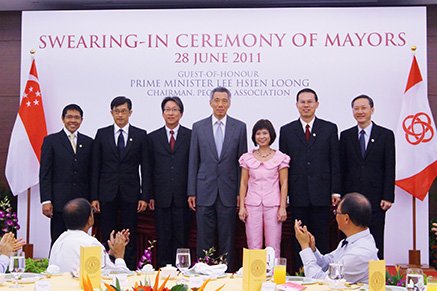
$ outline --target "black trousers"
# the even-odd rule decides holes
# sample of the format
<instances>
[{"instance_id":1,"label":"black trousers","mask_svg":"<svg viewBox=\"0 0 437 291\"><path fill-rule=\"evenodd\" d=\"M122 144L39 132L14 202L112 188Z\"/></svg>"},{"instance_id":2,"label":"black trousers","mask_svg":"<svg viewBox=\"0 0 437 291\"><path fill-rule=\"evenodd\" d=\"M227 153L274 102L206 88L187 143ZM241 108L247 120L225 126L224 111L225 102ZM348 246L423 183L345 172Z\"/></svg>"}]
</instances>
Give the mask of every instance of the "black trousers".
<instances>
[{"instance_id":1,"label":"black trousers","mask_svg":"<svg viewBox=\"0 0 437 291\"><path fill-rule=\"evenodd\" d=\"M371 233L375 240L376 246L378 249L378 258L382 260L384 257L384 235L385 221L386 211L384 211L380 208L375 211L373 209L371 223L369 227L369 229Z\"/></svg>"},{"instance_id":2,"label":"black trousers","mask_svg":"<svg viewBox=\"0 0 437 291\"><path fill-rule=\"evenodd\" d=\"M224 206L219 197L217 194L217 199L212 206L196 206L197 234L197 257L204 257L204 250L208 250L215 245L216 237L218 242L217 255L227 254L228 272L234 272L235 270L234 258L235 238L236 210L236 206L230 207Z\"/></svg>"},{"instance_id":3,"label":"black trousers","mask_svg":"<svg viewBox=\"0 0 437 291\"><path fill-rule=\"evenodd\" d=\"M102 239L102 243L106 246L112 230L119 231L123 229L129 229L130 233L130 239L129 243L126 247L124 258L128 268L132 270L136 270L137 254L136 238L137 236L137 210L138 202L127 202L120 199L118 194L118 197L112 201L106 202L100 202L101 214L101 222L100 220Z\"/></svg>"},{"instance_id":4,"label":"black trousers","mask_svg":"<svg viewBox=\"0 0 437 291\"><path fill-rule=\"evenodd\" d=\"M54 243L63 232L67 230L64 221L63 217L62 212L55 212L54 210L52 218L50 220L50 227L51 241L51 245L52 247Z\"/></svg>"},{"instance_id":5,"label":"black trousers","mask_svg":"<svg viewBox=\"0 0 437 291\"><path fill-rule=\"evenodd\" d=\"M175 265L176 252L177 248L188 248L188 238L191 220L190 217L191 216L188 207L178 207L174 206L163 208L155 207L155 222L157 234L157 268L170 264Z\"/></svg>"},{"instance_id":6,"label":"black trousers","mask_svg":"<svg viewBox=\"0 0 437 291\"><path fill-rule=\"evenodd\" d=\"M303 225L306 225L309 231L314 235L317 249L323 254L329 253L329 222L331 213L330 210L330 206L323 207L309 206L307 207L292 207L292 224L294 227L294 220L296 219L301 220ZM293 274L298 271L302 266L302 262L300 258L299 252L301 251L300 245L296 239L294 239Z\"/></svg>"}]
</instances>

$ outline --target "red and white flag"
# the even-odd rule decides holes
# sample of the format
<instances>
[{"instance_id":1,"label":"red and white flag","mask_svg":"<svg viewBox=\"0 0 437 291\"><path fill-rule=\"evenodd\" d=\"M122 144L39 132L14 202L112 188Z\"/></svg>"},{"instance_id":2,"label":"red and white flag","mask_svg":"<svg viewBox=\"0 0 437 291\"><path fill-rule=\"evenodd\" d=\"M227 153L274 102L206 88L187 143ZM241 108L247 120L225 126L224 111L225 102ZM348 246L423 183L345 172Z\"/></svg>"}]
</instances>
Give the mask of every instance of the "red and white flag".
<instances>
[{"instance_id":1,"label":"red and white flag","mask_svg":"<svg viewBox=\"0 0 437 291\"><path fill-rule=\"evenodd\" d=\"M436 129L431 110L429 105L426 85L423 81L421 73L415 56L414 55L406 86L402 103L400 117L396 134L396 185L422 201L426 196L432 183L437 175L437 144Z\"/></svg>"},{"instance_id":2,"label":"red and white flag","mask_svg":"<svg viewBox=\"0 0 437 291\"><path fill-rule=\"evenodd\" d=\"M33 58L29 75L18 112L11 136L7 158L5 174L12 192L15 195L25 192L28 188L38 184L39 164L43 140L47 133L46 123L40 86L35 61Z\"/></svg>"}]
</instances>

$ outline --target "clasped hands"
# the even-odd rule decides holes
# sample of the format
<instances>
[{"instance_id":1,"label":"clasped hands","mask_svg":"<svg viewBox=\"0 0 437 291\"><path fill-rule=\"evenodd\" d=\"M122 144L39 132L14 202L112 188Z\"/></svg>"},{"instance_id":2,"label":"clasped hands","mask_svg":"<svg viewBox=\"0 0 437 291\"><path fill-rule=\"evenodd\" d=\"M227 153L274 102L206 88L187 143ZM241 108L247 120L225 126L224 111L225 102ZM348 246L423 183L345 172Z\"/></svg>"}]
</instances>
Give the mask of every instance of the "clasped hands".
<instances>
[{"instance_id":1,"label":"clasped hands","mask_svg":"<svg viewBox=\"0 0 437 291\"><path fill-rule=\"evenodd\" d=\"M25 243L25 242L22 238L18 239L15 238L13 233L9 232L9 233L4 234L0 241L0 255L3 255L10 256L12 252L14 252L20 249Z\"/></svg>"}]
</instances>

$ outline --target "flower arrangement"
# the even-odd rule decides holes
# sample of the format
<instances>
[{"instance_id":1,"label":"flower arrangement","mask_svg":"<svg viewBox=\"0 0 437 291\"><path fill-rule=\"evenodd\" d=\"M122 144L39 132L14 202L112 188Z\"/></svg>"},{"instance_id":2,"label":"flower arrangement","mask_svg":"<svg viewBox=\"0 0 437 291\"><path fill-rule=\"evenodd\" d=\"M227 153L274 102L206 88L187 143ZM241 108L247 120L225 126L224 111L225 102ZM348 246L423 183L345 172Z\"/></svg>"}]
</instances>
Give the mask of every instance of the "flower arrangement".
<instances>
[{"instance_id":1,"label":"flower arrangement","mask_svg":"<svg viewBox=\"0 0 437 291\"><path fill-rule=\"evenodd\" d=\"M387 270L386 273L386 285L390 285L395 286L405 287L405 272L401 272L400 266L398 265L394 268L396 269L396 273L393 275L391 275Z\"/></svg>"},{"instance_id":2,"label":"flower arrangement","mask_svg":"<svg viewBox=\"0 0 437 291\"><path fill-rule=\"evenodd\" d=\"M155 278L154 287L150 286L147 279L145 279L144 286L141 281L138 285L136 282L134 287L132 287L132 291L188 291L189 287L185 284L179 284L174 286L170 289L165 286L170 278L168 276L163 283L159 286L160 271L159 270ZM123 291L120 286L118 279L116 279L116 286L111 285L104 283L108 291ZM201 287L190 289L193 291L204 291L206 286L211 279L206 279ZM219 291L225 286L223 285L214 291ZM84 291L87 291L84 287ZM88 277L86 279L90 280ZM88 290L93 290L92 288ZM128 291L130 290L125 290Z\"/></svg>"},{"instance_id":3,"label":"flower arrangement","mask_svg":"<svg viewBox=\"0 0 437 291\"><path fill-rule=\"evenodd\" d=\"M153 263L152 262L152 249L154 248L156 241L156 240L151 241L149 240L147 244L143 254L138 263L137 268L138 269L142 269L145 265Z\"/></svg>"},{"instance_id":4,"label":"flower arrangement","mask_svg":"<svg viewBox=\"0 0 437 291\"><path fill-rule=\"evenodd\" d=\"M9 198L6 194L0 201L0 220L1 236L5 233L10 232L16 233L16 231L20 229L20 225L18 223L17 213L13 209Z\"/></svg>"},{"instance_id":5,"label":"flower arrangement","mask_svg":"<svg viewBox=\"0 0 437 291\"><path fill-rule=\"evenodd\" d=\"M200 262L210 265L227 264L227 257L226 259L227 253L224 254L219 256L220 257L214 257L216 250L214 247L211 247L211 248L207 250L203 250L204 254L204 256L199 258L198 261L199 262Z\"/></svg>"}]
</instances>

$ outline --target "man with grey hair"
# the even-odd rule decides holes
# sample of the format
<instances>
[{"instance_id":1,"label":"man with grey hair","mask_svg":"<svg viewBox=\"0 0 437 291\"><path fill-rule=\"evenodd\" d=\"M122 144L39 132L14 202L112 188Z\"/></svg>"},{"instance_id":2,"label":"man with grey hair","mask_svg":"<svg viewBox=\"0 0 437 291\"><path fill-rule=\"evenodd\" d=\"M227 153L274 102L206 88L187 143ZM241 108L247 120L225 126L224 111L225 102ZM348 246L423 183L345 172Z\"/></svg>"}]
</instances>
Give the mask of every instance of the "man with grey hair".
<instances>
[{"instance_id":1,"label":"man with grey hair","mask_svg":"<svg viewBox=\"0 0 437 291\"><path fill-rule=\"evenodd\" d=\"M343 262L345 278L347 282L368 282L368 262L371 260L378 260L377 254L378 250L376 247L375 241L369 230L369 225L371 221L372 208L370 202L364 195L357 193L350 193L345 195L338 205L335 211L336 219L339 230L346 234L346 239L341 241L336 249L329 254L323 255L317 250L314 236L308 231L307 226L302 225L301 220L295 220L295 235L302 249L300 256L304 265L305 276L318 279L326 279L328 275L327 271L330 263Z\"/></svg>"},{"instance_id":2,"label":"man with grey hair","mask_svg":"<svg viewBox=\"0 0 437 291\"><path fill-rule=\"evenodd\" d=\"M213 111L212 115L193 124L189 160L188 183L188 202L191 209L196 212L197 224L197 257L204 257L204 251L214 246L217 232L218 236L218 255L227 255L228 271L234 271L234 238L236 215L237 196L239 192L239 165L238 160L241 155L247 151L247 139L246 124L227 115L228 110L231 104L231 94L229 90L223 87L218 87L212 90L209 103Z\"/></svg>"}]
</instances>

